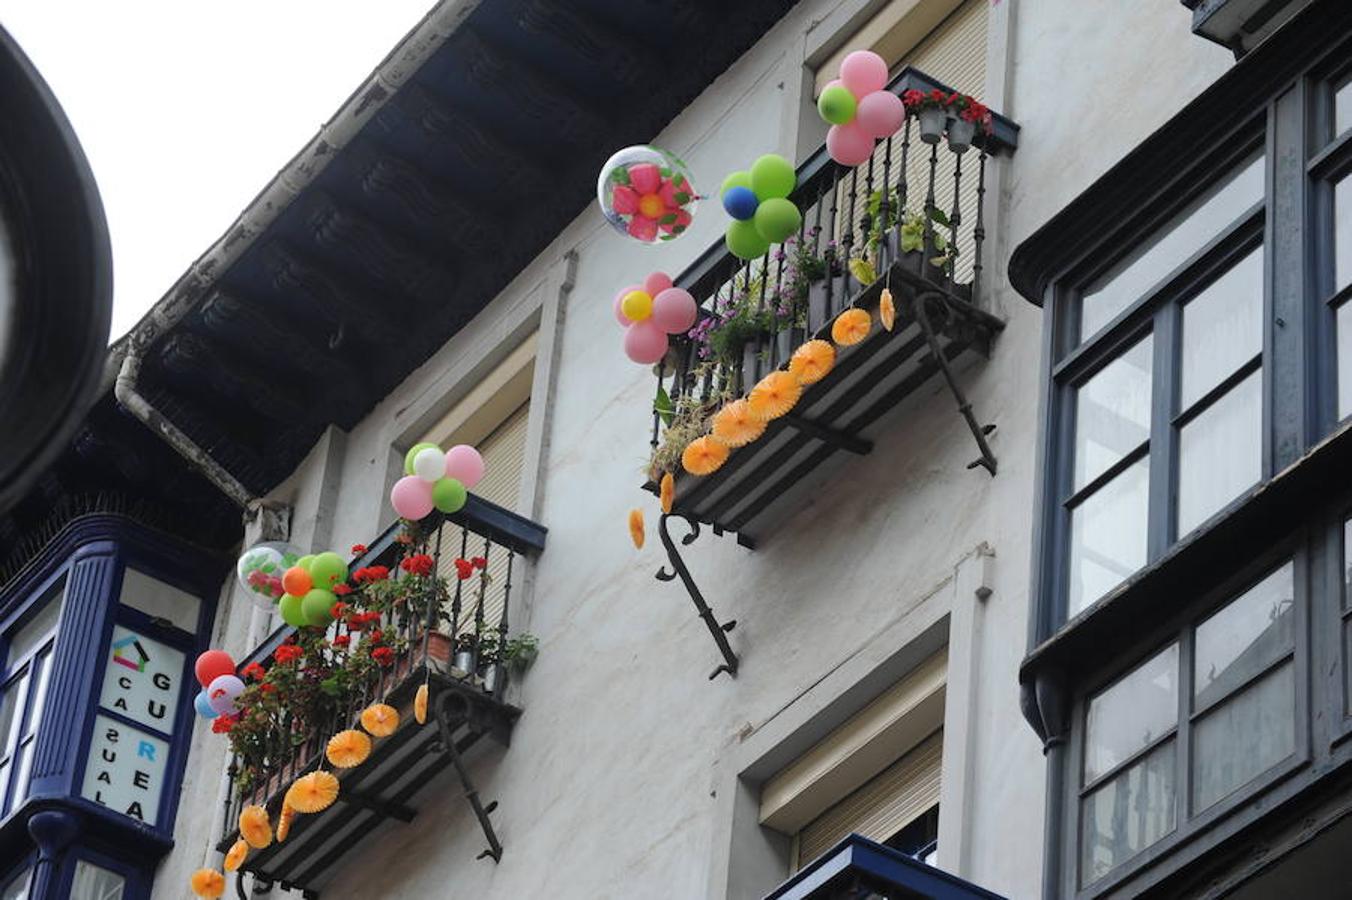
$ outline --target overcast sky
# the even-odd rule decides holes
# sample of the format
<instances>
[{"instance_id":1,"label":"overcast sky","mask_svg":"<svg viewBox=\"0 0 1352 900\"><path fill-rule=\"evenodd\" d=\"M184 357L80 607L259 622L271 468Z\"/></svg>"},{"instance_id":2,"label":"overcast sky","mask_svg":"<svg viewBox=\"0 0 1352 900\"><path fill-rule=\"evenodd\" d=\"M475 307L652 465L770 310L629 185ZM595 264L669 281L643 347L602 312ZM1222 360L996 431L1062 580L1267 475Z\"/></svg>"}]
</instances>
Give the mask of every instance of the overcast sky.
<instances>
[{"instance_id":1,"label":"overcast sky","mask_svg":"<svg viewBox=\"0 0 1352 900\"><path fill-rule=\"evenodd\" d=\"M50 85L68 115L91 162L109 221L115 266L115 296L111 339L121 336L229 226L264 185L292 157L433 5L433 0L212 0L0 0L0 22L18 41Z\"/></svg>"}]
</instances>

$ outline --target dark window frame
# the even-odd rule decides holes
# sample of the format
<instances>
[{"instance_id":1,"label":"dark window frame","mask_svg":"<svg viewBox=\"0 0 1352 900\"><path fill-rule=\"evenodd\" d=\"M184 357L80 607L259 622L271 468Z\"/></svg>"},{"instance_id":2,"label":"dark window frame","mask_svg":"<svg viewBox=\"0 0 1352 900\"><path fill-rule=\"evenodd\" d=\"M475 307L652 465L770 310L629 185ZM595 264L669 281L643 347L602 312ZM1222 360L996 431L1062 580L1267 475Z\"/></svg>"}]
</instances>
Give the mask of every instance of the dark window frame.
<instances>
[{"instance_id":1,"label":"dark window frame","mask_svg":"<svg viewBox=\"0 0 1352 900\"><path fill-rule=\"evenodd\" d=\"M10 725L10 734L3 736L4 743L0 747L0 822L15 809L15 791L19 785L17 761L21 750L27 749L30 763L42 722L33 722L33 705L40 686L44 691L50 688L49 680L55 661L56 646L62 625L60 616L22 659L8 659L11 636L31 622L51 604L63 602L68 579L64 570L34 594L34 599L0 629L0 704L20 679L25 679L24 689L25 695L15 710L15 718ZM44 697L43 712L47 708Z\"/></svg>"}]
</instances>

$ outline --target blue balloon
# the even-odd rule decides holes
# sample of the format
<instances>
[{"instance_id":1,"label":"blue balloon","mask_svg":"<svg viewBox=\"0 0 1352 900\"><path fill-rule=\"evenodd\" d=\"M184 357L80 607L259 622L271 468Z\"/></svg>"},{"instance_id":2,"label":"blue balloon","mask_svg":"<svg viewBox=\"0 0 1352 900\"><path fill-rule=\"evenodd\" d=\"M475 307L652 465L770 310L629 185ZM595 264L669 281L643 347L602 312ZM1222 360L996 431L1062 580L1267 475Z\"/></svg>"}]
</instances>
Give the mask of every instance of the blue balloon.
<instances>
[{"instance_id":1,"label":"blue balloon","mask_svg":"<svg viewBox=\"0 0 1352 900\"><path fill-rule=\"evenodd\" d=\"M217 712L211 707L208 696L205 690L199 692L196 696L194 702L194 706L197 713L204 718L213 719L217 717Z\"/></svg>"},{"instance_id":2,"label":"blue balloon","mask_svg":"<svg viewBox=\"0 0 1352 900\"><path fill-rule=\"evenodd\" d=\"M722 200L725 210L735 219L745 221L753 218L759 205L759 200L751 189L743 186L735 186L728 189L722 196Z\"/></svg>"}]
</instances>

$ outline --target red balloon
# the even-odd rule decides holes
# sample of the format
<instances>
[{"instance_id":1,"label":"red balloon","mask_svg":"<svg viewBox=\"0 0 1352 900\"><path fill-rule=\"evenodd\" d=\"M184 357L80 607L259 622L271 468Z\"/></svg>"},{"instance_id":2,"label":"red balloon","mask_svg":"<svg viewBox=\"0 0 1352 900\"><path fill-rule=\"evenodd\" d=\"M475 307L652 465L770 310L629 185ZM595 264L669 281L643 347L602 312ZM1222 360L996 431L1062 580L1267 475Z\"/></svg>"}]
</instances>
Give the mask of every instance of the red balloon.
<instances>
[{"instance_id":1,"label":"red balloon","mask_svg":"<svg viewBox=\"0 0 1352 900\"><path fill-rule=\"evenodd\" d=\"M197 659L195 665L195 674L198 681L204 688L219 676L235 674L236 666L232 658L222 650L213 649L203 652Z\"/></svg>"},{"instance_id":2,"label":"red balloon","mask_svg":"<svg viewBox=\"0 0 1352 900\"><path fill-rule=\"evenodd\" d=\"M287 594L303 596L313 587L313 580L311 574L299 566L293 566L284 573L282 580L283 588Z\"/></svg>"}]
</instances>

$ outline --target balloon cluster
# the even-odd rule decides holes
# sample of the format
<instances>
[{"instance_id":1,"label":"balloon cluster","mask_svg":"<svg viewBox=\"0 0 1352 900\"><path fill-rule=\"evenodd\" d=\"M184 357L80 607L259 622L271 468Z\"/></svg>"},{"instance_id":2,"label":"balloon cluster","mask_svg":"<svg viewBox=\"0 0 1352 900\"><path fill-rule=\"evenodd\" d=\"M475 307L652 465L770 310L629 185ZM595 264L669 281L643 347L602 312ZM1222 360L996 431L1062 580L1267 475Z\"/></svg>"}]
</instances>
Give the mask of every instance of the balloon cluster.
<instances>
[{"instance_id":1,"label":"balloon cluster","mask_svg":"<svg viewBox=\"0 0 1352 900\"><path fill-rule=\"evenodd\" d=\"M616 231L647 244L675 240L690 227L698 199L685 164L673 155L653 147L639 145L627 147L613 154L602 167L597 186L598 202L606 219Z\"/></svg>"},{"instance_id":2,"label":"balloon cluster","mask_svg":"<svg viewBox=\"0 0 1352 900\"><path fill-rule=\"evenodd\" d=\"M279 612L284 622L295 627L311 626L322 627L330 624L332 607L337 600L334 588L348 579L348 564L338 553L327 551L314 555L301 556L282 576L283 594L278 603Z\"/></svg>"},{"instance_id":3,"label":"balloon cluster","mask_svg":"<svg viewBox=\"0 0 1352 900\"><path fill-rule=\"evenodd\" d=\"M238 582L245 589L247 598L256 606L266 612L271 612L284 593L282 578L283 573L301 558L300 550L282 542L261 542L253 546L240 556L236 569Z\"/></svg>"},{"instance_id":4,"label":"balloon cluster","mask_svg":"<svg viewBox=\"0 0 1352 900\"><path fill-rule=\"evenodd\" d=\"M669 343L668 335L684 333L692 329L697 317L697 304L689 292L673 285L671 277L662 272L654 272L645 278L641 285L632 285L621 290L614 299L614 311L617 321L626 328L624 343L625 352L632 361L645 365L655 364L666 355Z\"/></svg>"},{"instance_id":5,"label":"balloon cluster","mask_svg":"<svg viewBox=\"0 0 1352 900\"><path fill-rule=\"evenodd\" d=\"M798 230L802 222L801 212L788 197L796 185L796 173L791 163L779 154L767 154L758 158L748 171L733 172L726 177L719 192L724 208L735 219L728 227L725 237L726 245L732 254L743 260L755 259L767 253L771 244L783 242Z\"/></svg>"},{"instance_id":6,"label":"balloon cluster","mask_svg":"<svg viewBox=\"0 0 1352 900\"><path fill-rule=\"evenodd\" d=\"M196 712L204 718L214 718L224 715L233 715L237 710L236 700L245 689L244 683L236 674L236 665L232 658L222 650L213 649L203 652L197 659L195 665L195 675L203 689L195 698L194 705Z\"/></svg>"},{"instance_id":7,"label":"balloon cluster","mask_svg":"<svg viewBox=\"0 0 1352 900\"><path fill-rule=\"evenodd\" d=\"M447 514L459 511L466 503L469 489L475 486L484 475L484 461L478 451L467 445L457 445L444 452L434 443L419 443L410 448L405 457L405 477L400 478L391 489L390 500L395 512L404 519L415 521L426 517L434 509Z\"/></svg>"},{"instance_id":8,"label":"balloon cluster","mask_svg":"<svg viewBox=\"0 0 1352 900\"><path fill-rule=\"evenodd\" d=\"M905 107L898 96L885 89L888 78L888 67L882 57L872 51L860 50L848 54L841 63L839 79L831 81L823 90L818 99L818 110L821 118L831 125L826 142L828 153L835 162L850 166L860 165L868 160L873 152L875 140L885 138L899 130L905 119Z\"/></svg>"}]
</instances>

